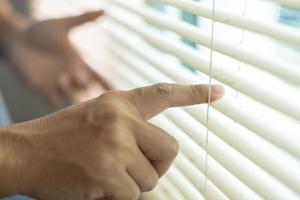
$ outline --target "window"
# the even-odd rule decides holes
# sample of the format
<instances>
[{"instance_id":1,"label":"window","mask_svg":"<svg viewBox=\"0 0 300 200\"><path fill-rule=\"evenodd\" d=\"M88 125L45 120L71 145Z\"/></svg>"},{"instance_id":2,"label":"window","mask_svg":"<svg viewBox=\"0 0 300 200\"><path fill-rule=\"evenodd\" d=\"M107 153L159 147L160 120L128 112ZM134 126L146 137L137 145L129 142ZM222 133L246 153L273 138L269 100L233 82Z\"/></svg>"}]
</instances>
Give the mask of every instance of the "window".
<instances>
[{"instance_id":1,"label":"window","mask_svg":"<svg viewBox=\"0 0 300 200\"><path fill-rule=\"evenodd\" d=\"M199 200L203 199L214 200L256 200L260 199L281 200L300 200L300 194L300 24L300 4L298 0L281 1L245 0L159 0L155 1L133 0L108 0L105 5L108 20L101 23L97 22L87 25L82 30L77 30L72 37L84 51L87 61L97 68L104 58L100 48L104 46L114 58L110 60L119 75L116 82L122 90L160 82L197 83L222 83L226 88L226 96L218 102L184 108L172 109L153 119L153 122L175 136L181 144L181 151L174 165L153 192L143 195L145 200ZM43 0L36 0L36 10L41 12L38 16L58 16L100 6L99 1Z\"/></svg>"}]
</instances>

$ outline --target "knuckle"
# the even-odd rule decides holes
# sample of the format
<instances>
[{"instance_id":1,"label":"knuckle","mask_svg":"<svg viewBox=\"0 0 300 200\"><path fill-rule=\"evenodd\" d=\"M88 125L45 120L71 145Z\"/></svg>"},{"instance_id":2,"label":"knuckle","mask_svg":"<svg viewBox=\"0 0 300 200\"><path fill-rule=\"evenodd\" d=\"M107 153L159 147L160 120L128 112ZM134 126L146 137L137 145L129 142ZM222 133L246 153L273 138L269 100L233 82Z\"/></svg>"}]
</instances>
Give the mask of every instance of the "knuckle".
<instances>
[{"instance_id":1,"label":"knuckle","mask_svg":"<svg viewBox=\"0 0 300 200\"><path fill-rule=\"evenodd\" d=\"M103 172L108 172L114 169L114 165L115 166L118 164L114 158L113 156L108 153L102 153L100 156L101 163L100 161L99 166L99 170L101 170Z\"/></svg>"},{"instance_id":2,"label":"knuckle","mask_svg":"<svg viewBox=\"0 0 300 200\"><path fill-rule=\"evenodd\" d=\"M159 83L155 85L156 91L157 89L158 94L164 97L168 97L166 98L173 96L174 92L174 88L172 84L164 83Z\"/></svg>"},{"instance_id":3,"label":"knuckle","mask_svg":"<svg viewBox=\"0 0 300 200\"><path fill-rule=\"evenodd\" d=\"M107 133L108 135L105 142L108 146L108 148L114 155L118 161L122 161L125 159L132 158L129 156L133 154L133 150L132 146L135 144L134 141L134 136L129 132L123 130L123 131L119 128L118 127L114 129L116 130L112 130Z\"/></svg>"},{"instance_id":4,"label":"knuckle","mask_svg":"<svg viewBox=\"0 0 300 200\"><path fill-rule=\"evenodd\" d=\"M87 126L93 125L97 125L97 121L102 118L101 112L100 112L96 109L97 110L88 111L85 113L84 114L82 117L82 121L83 125L89 125Z\"/></svg>"},{"instance_id":5,"label":"knuckle","mask_svg":"<svg viewBox=\"0 0 300 200\"><path fill-rule=\"evenodd\" d=\"M110 106L106 108L106 111L104 111L104 115L106 119L112 123L116 123L121 122L119 121L125 118L125 114L119 109L115 108L117 107Z\"/></svg>"},{"instance_id":6,"label":"knuckle","mask_svg":"<svg viewBox=\"0 0 300 200\"><path fill-rule=\"evenodd\" d=\"M107 125L109 121L110 126L108 127L114 127L111 125L118 124L120 121L124 116L124 114L120 110L115 107L111 105L106 105L104 109L88 109L83 116L83 123L88 125L89 127L90 125L98 127L99 126L107 126ZM103 123L98 123L101 122Z\"/></svg>"}]
</instances>

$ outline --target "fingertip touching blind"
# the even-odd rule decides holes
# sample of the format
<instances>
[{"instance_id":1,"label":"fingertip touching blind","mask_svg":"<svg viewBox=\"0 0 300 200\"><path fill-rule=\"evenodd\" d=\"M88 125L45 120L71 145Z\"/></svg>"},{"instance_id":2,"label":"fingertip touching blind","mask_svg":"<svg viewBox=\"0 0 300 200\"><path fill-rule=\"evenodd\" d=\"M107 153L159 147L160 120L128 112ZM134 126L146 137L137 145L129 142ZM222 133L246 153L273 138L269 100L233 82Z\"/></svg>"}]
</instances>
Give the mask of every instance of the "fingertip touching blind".
<instances>
[{"instance_id":1,"label":"fingertip touching blind","mask_svg":"<svg viewBox=\"0 0 300 200\"><path fill-rule=\"evenodd\" d=\"M104 7L107 16L105 20L100 20L89 24L72 33L71 37L84 54L86 60L99 70L103 59L103 46L111 57L109 66L114 66L118 74L116 84L123 90L163 82L189 84L202 83L207 84L216 83L223 84L226 90L226 95L222 100L208 104L168 110L150 121L177 138L181 147L180 152L172 167L152 192L143 194L141 198L145 200L254 200L264 199L275 200L300 200L300 36L300 0L129 0L108 0L99 2L92 0L82 1L62 0L37 0L34 7L42 18L81 13L82 11Z\"/></svg>"}]
</instances>

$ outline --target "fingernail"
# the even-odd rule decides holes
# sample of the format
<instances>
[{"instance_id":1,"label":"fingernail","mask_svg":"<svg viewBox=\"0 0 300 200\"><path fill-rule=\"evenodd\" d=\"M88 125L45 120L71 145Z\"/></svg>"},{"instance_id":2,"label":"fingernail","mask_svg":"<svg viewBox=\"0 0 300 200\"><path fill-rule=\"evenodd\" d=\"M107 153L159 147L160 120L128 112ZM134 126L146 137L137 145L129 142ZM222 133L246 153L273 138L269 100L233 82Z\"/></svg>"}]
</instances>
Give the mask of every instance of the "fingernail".
<instances>
[{"instance_id":1,"label":"fingernail","mask_svg":"<svg viewBox=\"0 0 300 200\"><path fill-rule=\"evenodd\" d=\"M212 92L215 93L224 93L225 91L224 87L222 85L216 84L218 85L212 85Z\"/></svg>"}]
</instances>

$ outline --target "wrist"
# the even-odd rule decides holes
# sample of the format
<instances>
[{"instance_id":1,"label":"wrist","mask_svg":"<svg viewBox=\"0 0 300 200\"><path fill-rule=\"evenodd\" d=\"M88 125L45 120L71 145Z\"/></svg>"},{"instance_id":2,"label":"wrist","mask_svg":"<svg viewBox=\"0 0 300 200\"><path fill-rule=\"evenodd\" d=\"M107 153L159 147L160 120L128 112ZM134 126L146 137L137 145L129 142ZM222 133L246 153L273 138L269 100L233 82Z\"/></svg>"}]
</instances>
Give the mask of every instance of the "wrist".
<instances>
[{"instance_id":1,"label":"wrist","mask_svg":"<svg viewBox=\"0 0 300 200\"><path fill-rule=\"evenodd\" d=\"M25 164L25 160L26 144L26 139L23 135L18 133L18 129L12 126L8 127L0 128L0 176L1 183L0 186L0 198L15 195L21 193L21 185L23 173L22 174L23 169L26 169Z\"/></svg>"}]
</instances>

